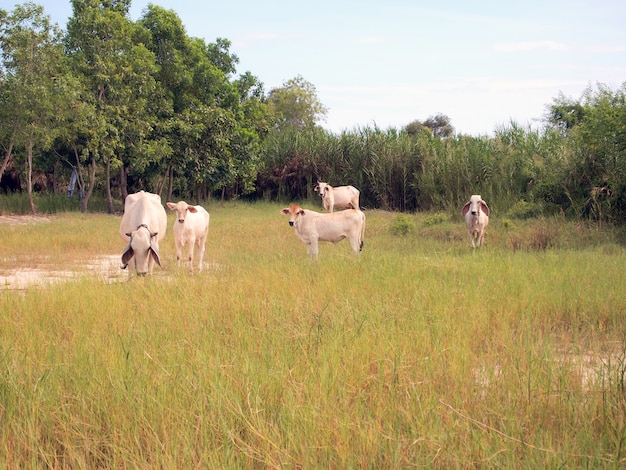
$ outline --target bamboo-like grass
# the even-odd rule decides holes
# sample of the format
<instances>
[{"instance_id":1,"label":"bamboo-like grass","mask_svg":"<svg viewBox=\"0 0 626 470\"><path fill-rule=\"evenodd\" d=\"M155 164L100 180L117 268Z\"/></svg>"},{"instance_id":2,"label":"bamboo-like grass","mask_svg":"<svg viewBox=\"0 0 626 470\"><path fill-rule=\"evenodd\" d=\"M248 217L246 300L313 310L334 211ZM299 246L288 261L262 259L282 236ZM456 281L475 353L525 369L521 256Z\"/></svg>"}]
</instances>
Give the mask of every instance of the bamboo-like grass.
<instances>
[{"instance_id":1,"label":"bamboo-like grass","mask_svg":"<svg viewBox=\"0 0 626 470\"><path fill-rule=\"evenodd\" d=\"M393 235L394 213L368 210L364 252L355 259L347 242L320 245L319 262L311 261L276 204L208 205L212 217L203 274L176 267L170 212L167 234L161 246L163 265L153 276L110 283L88 273L67 282L18 291L0 290L0 466L11 468L356 468L468 467L531 468L623 466L626 425L625 256L618 229L601 229L557 219L502 223L493 216L483 251L471 252L460 215L434 225L424 223L428 214L411 215L415 227L405 236ZM124 245L117 234L120 218L108 215L67 213L30 225L0 225L0 272L22 266L49 267L57 263L80 270L81 263L100 255L119 255Z\"/></svg>"}]
</instances>

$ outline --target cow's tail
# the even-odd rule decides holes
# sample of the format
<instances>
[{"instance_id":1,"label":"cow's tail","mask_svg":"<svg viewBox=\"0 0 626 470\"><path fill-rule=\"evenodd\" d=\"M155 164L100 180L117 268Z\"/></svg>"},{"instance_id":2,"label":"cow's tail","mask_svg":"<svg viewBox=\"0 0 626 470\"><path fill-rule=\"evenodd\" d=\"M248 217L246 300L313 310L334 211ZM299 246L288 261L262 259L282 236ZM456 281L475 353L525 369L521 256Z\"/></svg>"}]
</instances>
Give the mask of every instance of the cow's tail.
<instances>
[{"instance_id":1,"label":"cow's tail","mask_svg":"<svg viewBox=\"0 0 626 470\"><path fill-rule=\"evenodd\" d=\"M364 243L365 223L366 217L365 219L365 214L361 211L359 211L361 215L362 220L360 238L360 251L364 250L363 249Z\"/></svg>"}]
</instances>

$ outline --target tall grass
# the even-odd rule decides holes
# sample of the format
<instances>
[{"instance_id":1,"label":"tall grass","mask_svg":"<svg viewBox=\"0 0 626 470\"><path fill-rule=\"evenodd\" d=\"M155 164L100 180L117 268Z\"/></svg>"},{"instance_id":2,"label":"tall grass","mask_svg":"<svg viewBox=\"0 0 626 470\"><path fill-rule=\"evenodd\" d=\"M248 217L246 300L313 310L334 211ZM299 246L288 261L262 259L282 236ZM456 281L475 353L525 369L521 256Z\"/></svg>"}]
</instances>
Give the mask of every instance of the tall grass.
<instances>
[{"instance_id":1,"label":"tall grass","mask_svg":"<svg viewBox=\"0 0 626 470\"><path fill-rule=\"evenodd\" d=\"M251 468L256 467L353 468L458 467L599 467L624 465L626 343L622 312L626 311L626 254L618 233L559 220L518 222L515 227L494 221L488 232L485 250L471 253L460 218L425 223L426 215L413 215L412 228L404 237L393 230L396 213L368 211L365 246L359 259L354 258L347 243L321 245L319 263L306 259L306 251L274 204L209 206L211 225L206 257L209 272L192 276L176 267L171 229L161 246L165 266L151 277L110 284L91 277L44 288L0 292L0 465L7 467ZM49 256L57 242L68 261L121 252L122 244L117 235L119 219L113 216L64 214L37 225L0 226L0 271ZM551 245L535 247L531 238L549 224Z\"/></svg>"}]
</instances>

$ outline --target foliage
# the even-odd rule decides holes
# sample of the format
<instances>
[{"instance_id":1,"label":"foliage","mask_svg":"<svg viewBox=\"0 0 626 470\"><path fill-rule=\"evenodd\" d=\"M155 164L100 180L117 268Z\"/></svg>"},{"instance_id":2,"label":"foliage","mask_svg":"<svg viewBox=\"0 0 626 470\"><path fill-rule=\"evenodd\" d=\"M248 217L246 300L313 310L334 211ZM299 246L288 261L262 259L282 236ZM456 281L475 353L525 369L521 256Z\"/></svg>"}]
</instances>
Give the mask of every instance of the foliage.
<instances>
[{"instance_id":1,"label":"foliage","mask_svg":"<svg viewBox=\"0 0 626 470\"><path fill-rule=\"evenodd\" d=\"M277 126L280 131L290 127L302 130L312 128L319 120L323 120L327 112L326 107L318 100L316 87L299 75L298 76L283 83L282 87L273 89L269 92L268 101L274 111L277 121Z\"/></svg>"},{"instance_id":2,"label":"foliage","mask_svg":"<svg viewBox=\"0 0 626 470\"><path fill-rule=\"evenodd\" d=\"M391 233L394 235L405 236L411 233L414 229L415 225L412 219L409 215L403 214L398 214L394 220L391 226Z\"/></svg>"},{"instance_id":3,"label":"foliage","mask_svg":"<svg viewBox=\"0 0 626 470\"><path fill-rule=\"evenodd\" d=\"M150 4L136 23L128 17L130 1L72 0L73 13L64 32L51 24L42 7L27 3L10 12L0 11L2 58L0 69L0 175L10 172L15 183L9 187L27 189L34 212L37 192L64 193L75 170L85 212L92 197L105 198L111 213L128 192L144 189L163 195L167 199L232 199L301 200L320 204L312 189L319 179L335 185L352 184L361 191L361 205L366 209L443 212L455 216L471 194L481 194L495 214L531 212L592 220L601 224L622 224L626 219L626 83L615 90L601 84L587 89L579 100L559 95L547 109L542 127L535 129L511 123L496 129L491 137L456 134L448 116L439 113L399 129L370 126L334 134L319 126L327 112L312 84L299 75L266 94L262 82L248 70L237 75L238 58L226 37L210 42L188 36L176 12Z\"/></svg>"},{"instance_id":4,"label":"foliage","mask_svg":"<svg viewBox=\"0 0 626 470\"><path fill-rule=\"evenodd\" d=\"M422 222L423 226L427 227L437 225L442 223L448 220L449 218L448 214L442 213L433 213L428 215L424 218Z\"/></svg>"},{"instance_id":5,"label":"foliage","mask_svg":"<svg viewBox=\"0 0 626 470\"><path fill-rule=\"evenodd\" d=\"M451 137L454 133L454 128L449 117L440 113L426 119L424 122L417 120L410 123L405 127L406 132L412 135L422 132L426 132L432 135L442 138Z\"/></svg>"},{"instance_id":6,"label":"foliage","mask_svg":"<svg viewBox=\"0 0 626 470\"><path fill-rule=\"evenodd\" d=\"M518 200L514 205L510 207L506 213L506 216L515 219L523 219L536 218L542 215L542 208L539 204L535 203L530 203L523 200Z\"/></svg>"}]
</instances>

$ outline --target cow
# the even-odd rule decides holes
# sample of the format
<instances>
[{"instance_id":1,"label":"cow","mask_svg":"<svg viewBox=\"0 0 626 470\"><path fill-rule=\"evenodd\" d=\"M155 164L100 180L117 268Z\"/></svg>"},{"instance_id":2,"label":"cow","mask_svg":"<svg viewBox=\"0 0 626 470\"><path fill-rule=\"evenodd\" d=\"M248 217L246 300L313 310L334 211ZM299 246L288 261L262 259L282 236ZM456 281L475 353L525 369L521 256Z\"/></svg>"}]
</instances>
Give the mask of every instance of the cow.
<instances>
[{"instance_id":1,"label":"cow","mask_svg":"<svg viewBox=\"0 0 626 470\"><path fill-rule=\"evenodd\" d=\"M159 195L142 191L126 196L123 215L120 226L120 237L128 243L121 254L122 269L125 269L133 258L137 275L144 276L148 273L152 274L153 268L155 263L161 266L159 254L159 241L163 239L166 233L167 223L167 217ZM133 272L129 270L129 278Z\"/></svg>"},{"instance_id":2,"label":"cow","mask_svg":"<svg viewBox=\"0 0 626 470\"><path fill-rule=\"evenodd\" d=\"M307 255L317 260L319 250L318 241L327 241L336 243L347 237L354 253L358 255L362 249L364 243L365 215L361 210L351 209L334 213L322 213L301 208L298 204L291 204L289 208L282 209L281 213L289 216L289 225L294 227L296 235L307 245Z\"/></svg>"},{"instance_id":3,"label":"cow","mask_svg":"<svg viewBox=\"0 0 626 470\"><path fill-rule=\"evenodd\" d=\"M322 203L324 208L327 212L332 213L336 207L338 209L349 208L359 210L359 201L360 191L352 186L345 186L333 187L329 184L324 182L318 182L314 189L319 194L322 199Z\"/></svg>"},{"instance_id":4,"label":"cow","mask_svg":"<svg viewBox=\"0 0 626 470\"><path fill-rule=\"evenodd\" d=\"M179 201L178 203L166 202L167 207L176 213L176 218L173 227L177 260L179 267L181 262L183 247L188 243L188 251L187 258L189 262L189 272L193 274L194 245L197 249L198 259L198 270L201 272L203 268L203 260L206 241L209 229L210 215L202 206L198 205L193 206L188 204L184 201Z\"/></svg>"},{"instance_id":5,"label":"cow","mask_svg":"<svg viewBox=\"0 0 626 470\"><path fill-rule=\"evenodd\" d=\"M488 227L490 210L485 201L483 201L481 195L472 195L469 201L462 207L462 215L464 216L468 232L471 248L482 247L486 228Z\"/></svg>"}]
</instances>

